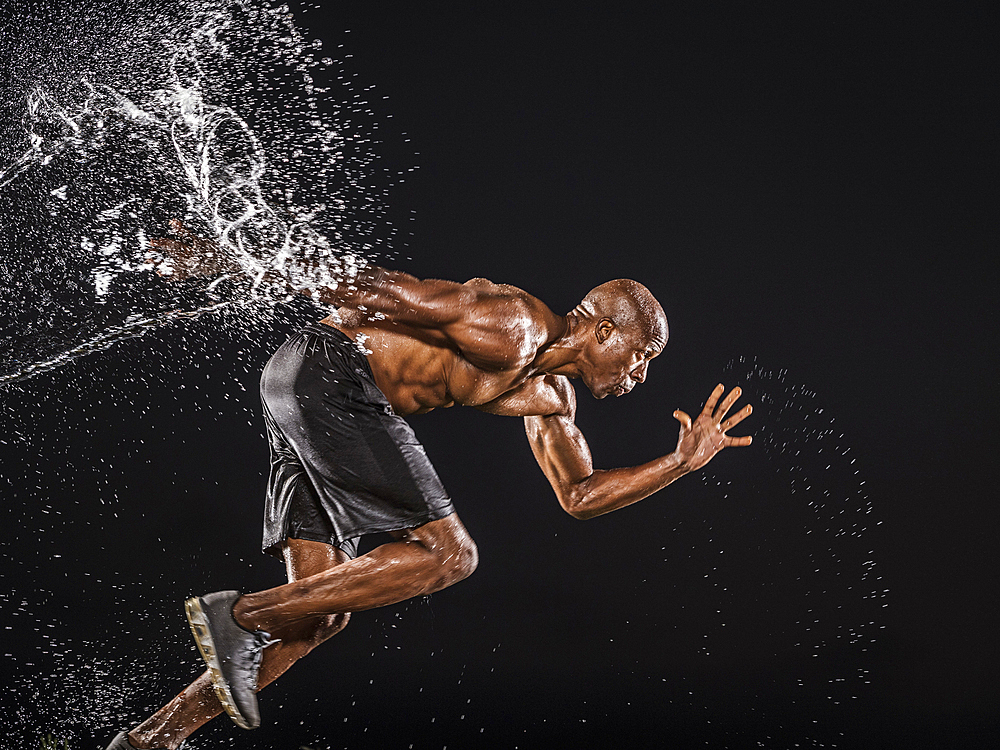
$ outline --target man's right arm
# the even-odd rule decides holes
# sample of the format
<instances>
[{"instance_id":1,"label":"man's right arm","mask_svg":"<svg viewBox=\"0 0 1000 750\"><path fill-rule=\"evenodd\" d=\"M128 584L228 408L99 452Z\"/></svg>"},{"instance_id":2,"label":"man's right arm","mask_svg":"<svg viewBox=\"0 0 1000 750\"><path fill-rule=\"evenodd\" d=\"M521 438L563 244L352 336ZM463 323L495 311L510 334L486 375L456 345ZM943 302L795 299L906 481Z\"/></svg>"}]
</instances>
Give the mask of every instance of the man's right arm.
<instances>
[{"instance_id":1,"label":"man's right arm","mask_svg":"<svg viewBox=\"0 0 1000 750\"><path fill-rule=\"evenodd\" d=\"M312 280L321 275L312 268L308 259L301 259L283 271L271 271L264 275L263 281L280 285L326 304L346 307L360 311L372 320L385 319L397 324L438 332L478 365L486 367L515 367L530 361L556 325L558 318L540 301L520 290L498 292L495 285L467 284L437 279L419 279L409 274L372 265L362 266L351 277L316 285ZM215 244L189 232L176 219L170 223L171 231L178 239L154 239L151 245L169 257L173 265L166 275L181 279L195 276L225 273L221 263L222 253Z\"/></svg>"},{"instance_id":2,"label":"man's right arm","mask_svg":"<svg viewBox=\"0 0 1000 750\"><path fill-rule=\"evenodd\" d=\"M320 280L326 274L316 261L308 258L285 259L281 269L264 270L258 280L310 296L326 304L349 307L398 319L405 315L407 324L439 327L450 322L460 301L454 298L459 285L452 282L440 282L439 289L431 289L432 284L424 283L422 293L415 289L417 278L371 265L362 266L324 285ZM153 238L150 245L165 256L155 263L155 271L163 277L175 280L231 274L250 273L216 243L189 231L178 219L169 222L169 232L174 238Z\"/></svg>"}]
</instances>

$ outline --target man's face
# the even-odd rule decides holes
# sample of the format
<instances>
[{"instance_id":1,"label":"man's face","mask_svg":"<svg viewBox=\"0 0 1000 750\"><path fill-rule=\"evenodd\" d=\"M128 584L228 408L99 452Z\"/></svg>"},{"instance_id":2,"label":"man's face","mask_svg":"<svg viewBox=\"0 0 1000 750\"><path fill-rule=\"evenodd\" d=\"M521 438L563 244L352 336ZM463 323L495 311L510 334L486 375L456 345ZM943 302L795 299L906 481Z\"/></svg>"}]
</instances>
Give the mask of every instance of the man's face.
<instances>
[{"instance_id":1,"label":"man's face","mask_svg":"<svg viewBox=\"0 0 1000 750\"><path fill-rule=\"evenodd\" d=\"M611 323L602 321L598 324L589 354L590 367L583 373L582 378L595 397L601 399L609 395L621 396L631 391L636 384L645 381L649 361L659 355L667 342L645 332L637 332L617 327Z\"/></svg>"}]
</instances>

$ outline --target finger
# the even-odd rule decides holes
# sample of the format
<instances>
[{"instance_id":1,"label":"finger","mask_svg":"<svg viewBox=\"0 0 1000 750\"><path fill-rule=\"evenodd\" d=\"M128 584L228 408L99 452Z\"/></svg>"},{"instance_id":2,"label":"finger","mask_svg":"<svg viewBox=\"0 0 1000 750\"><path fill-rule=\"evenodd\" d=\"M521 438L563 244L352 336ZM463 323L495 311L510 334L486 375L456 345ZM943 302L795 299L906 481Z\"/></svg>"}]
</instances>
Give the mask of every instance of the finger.
<instances>
[{"instance_id":1,"label":"finger","mask_svg":"<svg viewBox=\"0 0 1000 750\"><path fill-rule=\"evenodd\" d=\"M741 388L735 387L723 400L713 414L713 420L720 422L732 406L735 401L739 398L742 393Z\"/></svg>"},{"instance_id":2,"label":"finger","mask_svg":"<svg viewBox=\"0 0 1000 750\"><path fill-rule=\"evenodd\" d=\"M686 429L690 429L692 424L690 416L681 410L677 409L673 414L673 417L679 421L682 427Z\"/></svg>"},{"instance_id":3,"label":"finger","mask_svg":"<svg viewBox=\"0 0 1000 750\"><path fill-rule=\"evenodd\" d=\"M724 432L738 424L744 419L752 413L752 406L748 404L737 413L725 420L720 426L721 430Z\"/></svg>"},{"instance_id":4,"label":"finger","mask_svg":"<svg viewBox=\"0 0 1000 750\"><path fill-rule=\"evenodd\" d=\"M726 436L723 442L723 447L743 447L751 445L752 441L752 436L748 436L734 437Z\"/></svg>"},{"instance_id":5,"label":"finger","mask_svg":"<svg viewBox=\"0 0 1000 750\"><path fill-rule=\"evenodd\" d=\"M716 386L703 407L702 414L711 415L718 400L724 391L724 385L720 383Z\"/></svg>"}]
</instances>

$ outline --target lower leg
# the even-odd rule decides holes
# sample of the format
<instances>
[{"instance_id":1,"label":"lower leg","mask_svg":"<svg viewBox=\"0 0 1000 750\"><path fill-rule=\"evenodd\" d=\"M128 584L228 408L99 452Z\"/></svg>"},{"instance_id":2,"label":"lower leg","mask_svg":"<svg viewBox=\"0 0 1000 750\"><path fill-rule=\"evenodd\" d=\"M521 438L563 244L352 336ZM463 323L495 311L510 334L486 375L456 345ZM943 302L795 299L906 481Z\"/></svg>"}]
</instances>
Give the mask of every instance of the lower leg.
<instances>
[{"instance_id":1,"label":"lower leg","mask_svg":"<svg viewBox=\"0 0 1000 750\"><path fill-rule=\"evenodd\" d=\"M138 748L166 748L173 750L188 736L223 711L207 671L170 702L129 733L129 741ZM258 683L260 690L285 672L293 663L313 649L317 645L345 627L349 616L344 614L316 618L294 625L274 634L282 640L265 650ZM309 576L345 562L349 559L341 550L326 544L290 539L285 550L286 565L290 580Z\"/></svg>"},{"instance_id":2,"label":"lower leg","mask_svg":"<svg viewBox=\"0 0 1000 750\"><path fill-rule=\"evenodd\" d=\"M275 679L297 660L345 625L348 612L376 607L439 590L469 575L476 566L476 549L457 516L452 515L401 535L401 540L381 547L349 563L345 554L330 545L290 539L285 552L290 584L240 598L233 610L238 622L249 630L266 630L282 641L264 650L258 690ZM189 735L223 710L206 672L193 682L188 688L128 735L131 742L141 748L165 747L173 750ZM344 576L331 575L344 568Z\"/></svg>"},{"instance_id":3,"label":"lower leg","mask_svg":"<svg viewBox=\"0 0 1000 750\"><path fill-rule=\"evenodd\" d=\"M216 693L207 670L166 705L129 733L130 742L140 748L167 748L173 750L187 737L210 720L224 711ZM275 680L300 658L309 652L316 644L310 639L283 641L265 650L258 685L260 690ZM340 630L340 626L331 635ZM346 615L342 620L346 623Z\"/></svg>"}]
</instances>

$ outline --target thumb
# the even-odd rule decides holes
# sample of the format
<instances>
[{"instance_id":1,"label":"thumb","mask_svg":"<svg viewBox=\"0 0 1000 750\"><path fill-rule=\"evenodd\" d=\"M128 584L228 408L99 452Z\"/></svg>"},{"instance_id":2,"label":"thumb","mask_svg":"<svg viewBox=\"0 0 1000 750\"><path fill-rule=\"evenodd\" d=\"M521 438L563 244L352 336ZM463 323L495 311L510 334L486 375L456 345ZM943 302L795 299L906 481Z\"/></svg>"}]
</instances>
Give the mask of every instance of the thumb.
<instances>
[{"instance_id":1,"label":"thumb","mask_svg":"<svg viewBox=\"0 0 1000 750\"><path fill-rule=\"evenodd\" d=\"M691 420L690 416L686 413L679 409L673 412L673 416L681 425L685 429L691 429Z\"/></svg>"}]
</instances>

